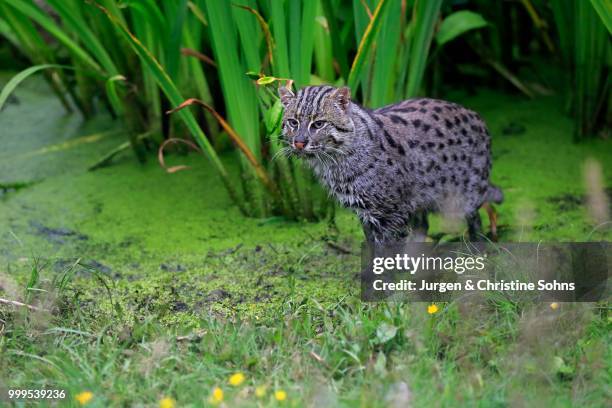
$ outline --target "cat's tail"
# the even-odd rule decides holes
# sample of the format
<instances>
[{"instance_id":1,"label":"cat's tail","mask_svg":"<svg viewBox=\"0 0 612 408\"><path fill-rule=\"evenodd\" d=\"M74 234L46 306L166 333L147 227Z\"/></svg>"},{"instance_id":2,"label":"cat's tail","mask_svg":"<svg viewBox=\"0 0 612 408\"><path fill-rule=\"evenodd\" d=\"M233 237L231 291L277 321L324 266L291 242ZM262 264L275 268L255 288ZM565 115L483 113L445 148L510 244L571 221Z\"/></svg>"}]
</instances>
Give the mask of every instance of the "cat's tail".
<instances>
[{"instance_id":1,"label":"cat's tail","mask_svg":"<svg viewBox=\"0 0 612 408\"><path fill-rule=\"evenodd\" d=\"M500 188L490 183L487 190L486 195L485 201L494 203L498 204L502 203L504 198L503 193Z\"/></svg>"}]
</instances>

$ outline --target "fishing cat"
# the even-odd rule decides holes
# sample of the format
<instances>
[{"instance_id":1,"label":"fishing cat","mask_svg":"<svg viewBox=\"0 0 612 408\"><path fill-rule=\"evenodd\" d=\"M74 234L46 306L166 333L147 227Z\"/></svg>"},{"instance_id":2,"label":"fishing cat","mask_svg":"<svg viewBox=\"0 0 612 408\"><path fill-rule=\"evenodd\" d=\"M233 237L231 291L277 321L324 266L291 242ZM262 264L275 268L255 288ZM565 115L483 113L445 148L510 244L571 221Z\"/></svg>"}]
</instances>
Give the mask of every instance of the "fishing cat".
<instances>
[{"instance_id":1,"label":"fishing cat","mask_svg":"<svg viewBox=\"0 0 612 408\"><path fill-rule=\"evenodd\" d=\"M279 88L279 95L284 108L282 131L291 153L304 158L322 183L341 204L355 211L361 221L368 242L378 244L393 244L406 239L412 226L417 224L426 229L426 211L453 211L466 218L471 241L478 239L481 229L481 222L478 210L484 203L503 201L502 191L489 182L491 165L490 138L485 124L478 114L454 103L426 98L411 99L374 110L367 109L352 101L348 87L310 86L299 90L296 95L286 87Z\"/></svg>"}]
</instances>

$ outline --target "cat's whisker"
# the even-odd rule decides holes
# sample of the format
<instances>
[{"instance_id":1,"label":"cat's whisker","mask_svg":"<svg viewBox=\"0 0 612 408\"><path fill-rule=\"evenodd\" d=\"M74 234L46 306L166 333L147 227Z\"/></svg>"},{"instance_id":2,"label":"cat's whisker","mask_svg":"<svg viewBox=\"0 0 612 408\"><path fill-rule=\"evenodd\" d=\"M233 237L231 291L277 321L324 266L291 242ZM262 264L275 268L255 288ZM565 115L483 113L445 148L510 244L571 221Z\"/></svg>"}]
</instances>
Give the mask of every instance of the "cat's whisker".
<instances>
[{"instance_id":1,"label":"cat's whisker","mask_svg":"<svg viewBox=\"0 0 612 408\"><path fill-rule=\"evenodd\" d=\"M290 156L292 152L291 148L287 147L283 147L276 152L271 159L271 162L273 162L280 157L283 156L286 158L290 157Z\"/></svg>"},{"instance_id":2,"label":"cat's whisker","mask_svg":"<svg viewBox=\"0 0 612 408\"><path fill-rule=\"evenodd\" d=\"M327 149L337 153L341 155L345 156L347 153L335 147L331 146L326 146L325 149Z\"/></svg>"},{"instance_id":3,"label":"cat's whisker","mask_svg":"<svg viewBox=\"0 0 612 408\"><path fill-rule=\"evenodd\" d=\"M338 165L338 164L334 157L332 156L328 153L323 150L322 153L326 155L325 156L329 158L329 160L335 164L337 167Z\"/></svg>"}]
</instances>

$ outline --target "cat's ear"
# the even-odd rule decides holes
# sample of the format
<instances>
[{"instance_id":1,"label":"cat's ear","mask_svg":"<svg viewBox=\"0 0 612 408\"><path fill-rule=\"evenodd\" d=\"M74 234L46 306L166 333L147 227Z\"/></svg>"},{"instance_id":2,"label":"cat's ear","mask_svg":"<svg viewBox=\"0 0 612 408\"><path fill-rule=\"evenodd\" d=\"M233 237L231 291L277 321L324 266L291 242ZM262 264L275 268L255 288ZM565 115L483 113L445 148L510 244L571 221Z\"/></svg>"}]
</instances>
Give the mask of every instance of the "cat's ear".
<instances>
[{"instance_id":1,"label":"cat's ear","mask_svg":"<svg viewBox=\"0 0 612 408\"><path fill-rule=\"evenodd\" d=\"M350 88L346 87L341 87L336 89L331 96L337 105L345 112L347 112L350 105L351 95Z\"/></svg>"},{"instance_id":2,"label":"cat's ear","mask_svg":"<svg viewBox=\"0 0 612 408\"><path fill-rule=\"evenodd\" d=\"M289 88L282 86L278 88L278 93L282 104L285 108L292 103L292 102L295 98L295 95Z\"/></svg>"}]
</instances>

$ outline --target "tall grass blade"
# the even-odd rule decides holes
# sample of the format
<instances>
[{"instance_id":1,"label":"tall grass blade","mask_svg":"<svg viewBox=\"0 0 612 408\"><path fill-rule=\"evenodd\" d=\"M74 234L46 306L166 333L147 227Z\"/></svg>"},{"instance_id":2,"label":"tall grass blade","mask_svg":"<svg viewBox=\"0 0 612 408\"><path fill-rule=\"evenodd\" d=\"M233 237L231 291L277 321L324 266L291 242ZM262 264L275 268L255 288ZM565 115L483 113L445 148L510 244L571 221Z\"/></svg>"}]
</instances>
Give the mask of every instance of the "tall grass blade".
<instances>
[{"instance_id":1,"label":"tall grass blade","mask_svg":"<svg viewBox=\"0 0 612 408\"><path fill-rule=\"evenodd\" d=\"M350 71L347 84L355 93L357 84L369 51L377 31L382 21L382 15L385 8L390 2L389 0L379 0L378 4L373 13L372 18L366 28L358 46L357 53L353 61Z\"/></svg>"},{"instance_id":2,"label":"tall grass blade","mask_svg":"<svg viewBox=\"0 0 612 408\"><path fill-rule=\"evenodd\" d=\"M593 7L596 11L599 16L606 27L608 31L608 33L612 34L612 2L609 0L590 0Z\"/></svg>"},{"instance_id":3,"label":"tall grass blade","mask_svg":"<svg viewBox=\"0 0 612 408\"><path fill-rule=\"evenodd\" d=\"M314 41L314 35L316 23L315 19L317 9L318 1L308 1L303 3L302 16L300 35L299 60L298 71L293 74L298 85L310 83L310 76L312 65L312 61Z\"/></svg>"},{"instance_id":4,"label":"tall grass blade","mask_svg":"<svg viewBox=\"0 0 612 408\"><path fill-rule=\"evenodd\" d=\"M286 22L284 5L284 1L269 0L270 2L271 19L273 35L275 40L274 53L275 57L273 67L273 74L279 77L288 78L290 74L286 27Z\"/></svg>"},{"instance_id":5,"label":"tall grass blade","mask_svg":"<svg viewBox=\"0 0 612 408\"><path fill-rule=\"evenodd\" d=\"M298 1L288 1L288 25L290 29L289 32L289 49L288 47L291 75L292 79L296 82L296 87L300 88L305 85L304 79L298 77L300 70L301 27L302 18L301 20L302 3Z\"/></svg>"},{"instance_id":6,"label":"tall grass blade","mask_svg":"<svg viewBox=\"0 0 612 408\"><path fill-rule=\"evenodd\" d=\"M329 26L326 18L318 11L314 31L314 55L316 71L317 75L324 81L328 83L333 83L335 76L333 60L333 54Z\"/></svg>"},{"instance_id":7,"label":"tall grass blade","mask_svg":"<svg viewBox=\"0 0 612 408\"><path fill-rule=\"evenodd\" d=\"M181 42L183 34L183 26L187 10L187 0L178 0L170 2L162 2L164 8L166 21L169 22L168 30L164 46L164 65L168 75L172 78L176 78L178 72L180 57Z\"/></svg>"},{"instance_id":8,"label":"tall grass blade","mask_svg":"<svg viewBox=\"0 0 612 408\"><path fill-rule=\"evenodd\" d=\"M390 3L387 7L387 11L383 17L383 22L377 40L372 77L369 94L369 106L378 107L393 101L396 97L393 94L393 86L397 79L395 70L398 56L398 50L400 42L401 28L401 0L386 0Z\"/></svg>"},{"instance_id":9,"label":"tall grass blade","mask_svg":"<svg viewBox=\"0 0 612 408\"><path fill-rule=\"evenodd\" d=\"M411 50L406 89L404 97L412 97L417 95L420 89L423 77L436 22L439 17L442 0L416 0L413 13L414 37L411 43Z\"/></svg>"},{"instance_id":10,"label":"tall grass blade","mask_svg":"<svg viewBox=\"0 0 612 408\"><path fill-rule=\"evenodd\" d=\"M76 36L79 40L89 51L101 65L108 75L117 75L118 71L114 63L105 49L96 36L89 28L84 17L80 12L78 5L72 1L62 0L46 0L60 16L65 26L69 28L75 32Z\"/></svg>"},{"instance_id":11,"label":"tall grass blade","mask_svg":"<svg viewBox=\"0 0 612 408\"><path fill-rule=\"evenodd\" d=\"M576 1L576 20L575 65L576 69L575 112L576 118L575 141L594 132L597 119L603 105L599 98L608 98L609 79L602 74L606 73L603 65L610 62L605 57L610 55L611 49L610 36L602 19L590 2L584 1Z\"/></svg>"},{"instance_id":12,"label":"tall grass blade","mask_svg":"<svg viewBox=\"0 0 612 408\"><path fill-rule=\"evenodd\" d=\"M341 76L346 79L349 74L349 66L348 64L346 47L341 38L341 31L337 23L337 19L334 13L334 8L332 5L331 0L321 0L321 4L323 8L324 15L325 15L330 36L333 51L333 55L336 59L338 63Z\"/></svg>"},{"instance_id":13,"label":"tall grass blade","mask_svg":"<svg viewBox=\"0 0 612 408\"><path fill-rule=\"evenodd\" d=\"M119 96L117 89L117 82L120 81L125 82L126 78L122 75L116 75L109 78L105 83L106 93L113 110L117 116L121 116L124 112L123 107L122 100Z\"/></svg>"},{"instance_id":14,"label":"tall grass blade","mask_svg":"<svg viewBox=\"0 0 612 408\"><path fill-rule=\"evenodd\" d=\"M254 86L247 77L245 73L251 70L259 70L261 64L257 52L259 48L257 25L255 18L247 12L238 8L232 7L229 0L209 0L205 2L209 26L210 37L218 69L222 91L225 99L228 119L231 124L244 139L245 143L254 154L259 162L261 155L261 141L257 124L259 120L258 104ZM255 214L262 216L267 212L264 194L253 170L247 161L242 161L242 167L244 174L244 188L251 206ZM244 64L241 58L241 48L244 53ZM239 34L243 41L239 41Z\"/></svg>"},{"instance_id":15,"label":"tall grass blade","mask_svg":"<svg viewBox=\"0 0 612 408\"><path fill-rule=\"evenodd\" d=\"M49 64L53 64L57 63L55 56L51 48L44 40L32 22L26 17L16 10L7 5L0 2L0 13L6 21L12 32L2 32L4 36L15 44L15 47L21 50L30 60L34 65ZM66 82L64 76L61 71L49 71L45 70L43 73L47 81L67 112L72 112L72 107L68 101L65 94ZM11 36L14 32L15 37ZM78 105L80 103L75 99Z\"/></svg>"},{"instance_id":16,"label":"tall grass blade","mask_svg":"<svg viewBox=\"0 0 612 408\"><path fill-rule=\"evenodd\" d=\"M245 10L246 10L255 16L257 20L264 35L268 52L267 57L270 63L274 65L274 52L273 54L274 45L273 40L268 24L258 11L251 7L243 5L234 5Z\"/></svg>"}]
</instances>

